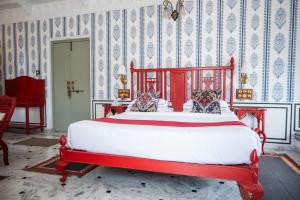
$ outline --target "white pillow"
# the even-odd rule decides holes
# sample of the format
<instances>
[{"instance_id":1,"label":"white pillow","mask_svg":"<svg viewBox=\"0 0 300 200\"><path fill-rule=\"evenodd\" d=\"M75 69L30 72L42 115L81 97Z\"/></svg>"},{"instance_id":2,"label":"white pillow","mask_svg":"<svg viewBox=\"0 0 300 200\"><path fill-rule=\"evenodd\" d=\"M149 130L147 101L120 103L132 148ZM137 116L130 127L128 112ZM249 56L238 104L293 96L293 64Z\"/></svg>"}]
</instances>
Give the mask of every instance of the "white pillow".
<instances>
[{"instance_id":1,"label":"white pillow","mask_svg":"<svg viewBox=\"0 0 300 200\"><path fill-rule=\"evenodd\" d=\"M191 100L187 100L187 102L183 104L183 111L181 112L192 112L193 104L193 100L189 99Z\"/></svg>"},{"instance_id":2,"label":"white pillow","mask_svg":"<svg viewBox=\"0 0 300 200\"><path fill-rule=\"evenodd\" d=\"M157 112L171 112L170 108L168 107L162 107L158 106Z\"/></svg>"},{"instance_id":3,"label":"white pillow","mask_svg":"<svg viewBox=\"0 0 300 200\"><path fill-rule=\"evenodd\" d=\"M159 99L158 105L167 105L167 107L169 102L167 100L160 98L162 99Z\"/></svg>"},{"instance_id":4,"label":"white pillow","mask_svg":"<svg viewBox=\"0 0 300 200\"><path fill-rule=\"evenodd\" d=\"M220 105L221 113L227 113L232 111L230 110L227 102L223 100L221 100L219 101Z\"/></svg>"},{"instance_id":5,"label":"white pillow","mask_svg":"<svg viewBox=\"0 0 300 200\"><path fill-rule=\"evenodd\" d=\"M169 105L168 107L169 103L168 101L163 99L159 99L158 108L157 107L157 112L170 112Z\"/></svg>"}]
</instances>

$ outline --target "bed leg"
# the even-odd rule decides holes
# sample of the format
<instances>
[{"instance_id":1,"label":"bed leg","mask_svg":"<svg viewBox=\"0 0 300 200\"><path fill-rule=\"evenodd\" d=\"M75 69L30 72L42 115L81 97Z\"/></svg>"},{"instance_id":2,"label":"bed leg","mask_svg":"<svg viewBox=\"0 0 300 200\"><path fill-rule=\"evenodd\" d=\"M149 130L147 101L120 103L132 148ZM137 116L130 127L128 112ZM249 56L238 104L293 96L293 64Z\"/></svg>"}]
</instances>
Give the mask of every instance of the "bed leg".
<instances>
[{"instance_id":1,"label":"bed leg","mask_svg":"<svg viewBox=\"0 0 300 200\"><path fill-rule=\"evenodd\" d=\"M68 162L62 160L58 160L55 165L55 168L61 173L62 177L59 179L61 183L64 183L66 181L67 177L67 170L66 172L65 168L68 164Z\"/></svg>"},{"instance_id":2,"label":"bed leg","mask_svg":"<svg viewBox=\"0 0 300 200\"><path fill-rule=\"evenodd\" d=\"M257 152L255 149L251 152L250 157L251 163L249 168L252 180L251 182L238 182L239 186L242 196L244 200L259 200L263 198L264 192L262 187L259 181L258 176L258 163L259 159L257 153Z\"/></svg>"},{"instance_id":3,"label":"bed leg","mask_svg":"<svg viewBox=\"0 0 300 200\"><path fill-rule=\"evenodd\" d=\"M67 170L66 172L65 168L69 163L65 158L66 151L67 149L65 145L66 145L66 139L64 135L62 135L60 139L60 142L61 146L59 150L60 152L60 159L56 162L55 167L61 174L63 176L60 178L60 182L63 183L66 181L67 177Z\"/></svg>"},{"instance_id":4,"label":"bed leg","mask_svg":"<svg viewBox=\"0 0 300 200\"><path fill-rule=\"evenodd\" d=\"M260 183L261 182L256 182L258 183L239 183L239 189L240 187L241 194L244 200L261 200L264 194L263 189Z\"/></svg>"}]
</instances>

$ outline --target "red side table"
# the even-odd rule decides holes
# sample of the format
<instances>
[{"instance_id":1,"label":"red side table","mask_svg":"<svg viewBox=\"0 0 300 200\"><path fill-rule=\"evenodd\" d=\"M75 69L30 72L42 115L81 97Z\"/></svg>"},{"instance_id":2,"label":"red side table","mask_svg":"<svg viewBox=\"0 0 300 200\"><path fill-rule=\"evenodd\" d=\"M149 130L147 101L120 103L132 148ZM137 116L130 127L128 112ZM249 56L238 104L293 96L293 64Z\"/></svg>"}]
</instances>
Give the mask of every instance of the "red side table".
<instances>
[{"instance_id":1,"label":"red side table","mask_svg":"<svg viewBox=\"0 0 300 200\"><path fill-rule=\"evenodd\" d=\"M110 111L111 113L112 111L113 115L117 113L118 114L122 113L123 111L124 113L127 108L127 106L125 105L116 105L118 106L107 104L107 105L103 105L104 109L104 116L105 118Z\"/></svg>"},{"instance_id":2,"label":"red side table","mask_svg":"<svg viewBox=\"0 0 300 200\"><path fill-rule=\"evenodd\" d=\"M257 120L257 127L252 129L258 134L258 135L263 137L262 148L262 152L264 155L264 147L266 139L266 136L264 128L265 122L265 113L266 109L264 108L245 107L239 107L241 108L235 108L235 112L240 121L242 119L246 116L247 112L248 113L253 115Z\"/></svg>"}]
</instances>

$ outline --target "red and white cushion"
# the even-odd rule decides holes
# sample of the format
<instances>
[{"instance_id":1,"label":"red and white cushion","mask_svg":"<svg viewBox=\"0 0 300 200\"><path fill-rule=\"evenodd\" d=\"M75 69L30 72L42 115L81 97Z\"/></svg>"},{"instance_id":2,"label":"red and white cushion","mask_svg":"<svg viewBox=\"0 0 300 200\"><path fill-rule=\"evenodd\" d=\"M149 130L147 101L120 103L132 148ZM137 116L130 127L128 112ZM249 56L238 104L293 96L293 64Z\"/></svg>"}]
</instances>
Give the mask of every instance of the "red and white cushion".
<instances>
[{"instance_id":1,"label":"red and white cushion","mask_svg":"<svg viewBox=\"0 0 300 200\"><path fill-rule=\"evenodd\" d=\"M193 94L193 108L192 112L197 113L206 113L217 114L221 114L221 111L219 99L221 92L220 90L200 90L198 91L194 91Z\"/></svg>"},{"instance_id":2,"label":"red and white cushion","mask_svg":"<svg viewBox=\"0 0 300 200\"><path fill-rule=\"evenodd\" d=\"M159 96L159 94L149 92L143 93L138 92L137 94L137 98L135 102L132 106L130 110L132 112L155 112L157 111Z\"/></svg>"}]
</instances>

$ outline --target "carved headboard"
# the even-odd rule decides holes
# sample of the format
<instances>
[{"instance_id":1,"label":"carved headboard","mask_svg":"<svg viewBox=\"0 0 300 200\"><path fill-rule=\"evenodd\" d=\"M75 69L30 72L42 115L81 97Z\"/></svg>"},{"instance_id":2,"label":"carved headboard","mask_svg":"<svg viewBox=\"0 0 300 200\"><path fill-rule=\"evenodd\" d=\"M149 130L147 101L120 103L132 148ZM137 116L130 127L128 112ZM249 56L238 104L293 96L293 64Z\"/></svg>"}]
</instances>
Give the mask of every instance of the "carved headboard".
<instances>
[{"instance_id":1,"label":"carved headboard","mask_svg":"<svg viewBox=\"0 0 300 200\"><path fill-rule=\"evenodd\" d=\"M226 88L229 87L229 97L230 107L232 110L233 102L233 79L234 63L234 59L235 58L231 57L229 66L210 66L200 67L172 68L135 68L132 61L130 65L131 79L131 99L133 100L137 90L138 91L145 92L151 90L160 91L161 98L165 99L169 98L175 111L182 111L182 105L187 101L187 97L188 85L191 91L202 89L221 89L222 92L221 99L227 100Z\"/></svg>"}]
</instances>

